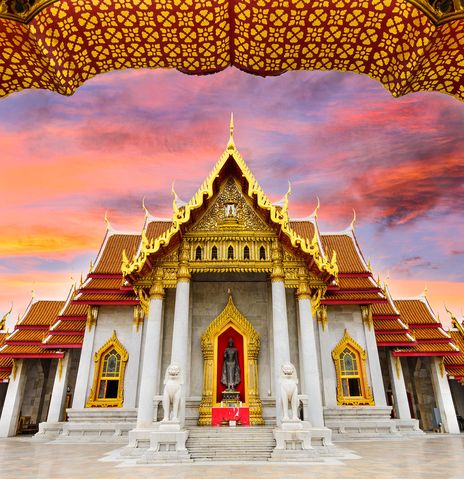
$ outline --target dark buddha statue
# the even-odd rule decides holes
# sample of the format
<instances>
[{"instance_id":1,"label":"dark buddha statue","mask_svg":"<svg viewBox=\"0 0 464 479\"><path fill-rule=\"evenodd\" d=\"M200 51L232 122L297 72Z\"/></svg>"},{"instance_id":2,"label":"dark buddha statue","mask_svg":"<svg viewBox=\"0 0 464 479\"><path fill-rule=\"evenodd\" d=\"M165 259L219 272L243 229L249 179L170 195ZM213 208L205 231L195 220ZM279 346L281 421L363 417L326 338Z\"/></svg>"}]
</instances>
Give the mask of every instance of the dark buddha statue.
<instances>
[{"instance_id":1,"label":"dark buddha statue","mask_svg":"<svg viewBox=\"0 0 464 479\"><path fill-rule=\"evenodd\" d=\"M241 382L240 377L240 371L238 355L238 349L234 346L234 342L231 337L228 341L228 347L224 350L222 371L221 378L221 383L229 390L233 390Z\"/></svg>"}]
</instances>

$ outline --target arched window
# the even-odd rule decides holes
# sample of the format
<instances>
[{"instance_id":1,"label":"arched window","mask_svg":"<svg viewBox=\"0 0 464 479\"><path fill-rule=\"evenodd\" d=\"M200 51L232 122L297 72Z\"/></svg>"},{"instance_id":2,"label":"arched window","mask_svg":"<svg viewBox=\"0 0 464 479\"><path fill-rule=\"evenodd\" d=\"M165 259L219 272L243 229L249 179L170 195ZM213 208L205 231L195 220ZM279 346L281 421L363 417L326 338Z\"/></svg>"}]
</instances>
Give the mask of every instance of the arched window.
<instances>
[{"instance_id":1,"label":"arched window","mask_svg":"<svg viewBox=\"0 0 464 479\"><path fill-rule=\"evenodd\" d=\"M213 260L217 260L218 258L218 254L217 247L215 246L212 247L211 259Z\"/></svg>"},{"instance_id":2,"label":"arched window","mask_svg":"<svg viewBox=\"0 0 464 479\"><path fill-rule=\"evenodd\" d=\"M265 260L266 258L266 254L264 246L261 246L259 250L259 259L261 260Z\"/></svg>"},{"instance_id":3,"label":"arched window","mask_svg":"<svg viewBox=\"0 0 464 479\"><path fill-rule=\"evenodd\" d=\"M359 344L355 342L345 329L345 333L341 341L333 351L332 355L335 365L337 377L337 401L338 405L374 405L374 401L371 390L367 383L366 370L366 353Z\"/></svg>"},{"instance_id":4,"label":"arched window","mask_svg":"<svg viewBox=\"0 0 464 479\"><path fill-rule=\"evenodd\" d=\"M228 259L234 259L234 251L232 246L230 245L228 248Z\"/></svg>"},{"instance_id":5,"label":"arched window","mask_svg":"<svg viewBox=\"0 0 464 479\"><path fill-rule=\"evenodd\" d=\"M114 330L110 338L95 355L94 360L95 364L94 379L86 407L123 407L123 402L124 376L125 366L128 359L128 353L119 341Z\"/></svg>"},{"instance_id":6,"label":"arched window","mask_svg":"<svg viewBox=\"0 0 464 479\"><path fill-rule=\"evenodd\" d=\"M248 246L247 245L244 247L244 251L243 256L244 260L249 260L250 258L250 251Z\"/></svg>"},{"instance_id":7,"label":"arched window","mask_svg":"<svg viewBox=\"0 0 464 479\"><path fill-rule=\"evenodd\" d=\"M201 260L202 258L202 250L201 246L197 246L195 254L195 259L197 260Z\"/></svg>"}]
</instances>

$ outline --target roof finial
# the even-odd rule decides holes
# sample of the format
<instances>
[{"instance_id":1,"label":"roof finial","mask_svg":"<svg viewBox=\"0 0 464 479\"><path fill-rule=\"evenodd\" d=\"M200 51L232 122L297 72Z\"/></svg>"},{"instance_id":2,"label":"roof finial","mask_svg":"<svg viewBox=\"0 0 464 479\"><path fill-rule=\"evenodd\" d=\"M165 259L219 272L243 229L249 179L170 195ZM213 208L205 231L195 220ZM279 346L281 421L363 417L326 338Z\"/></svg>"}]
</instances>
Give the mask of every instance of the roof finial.
<instances>
[{"instance_id":1,"label":"roof finial","mask_svg":"<svg viewBox=\"0 0 464 479\"><path fill-rule=\"evenodd\" d=\"M350 225L350 230L351 228L354 232L354 226L356 222L356 212L354 208L353 209L353 217L352 221Z\"/></svg>"},{"instance_id":2,"label":"roof finial","mask_svg":"<svg viewBox=\"0 0 464 479\"><path fill-rule=\"evenodd\" d=\"M106 226L108 230L112 229L111 226L111 225L108 218L108 213L106 209L104 219Z\"/></svg>"},{"instance_id":3,"label":"roof finial","mask_svg":"<svg viewBox=\"0 0 464 479\"><path fill-rule=\"evenodd\" d=\"M5 328L6 320L8 315L12 312L13 305L13 301L11 304L10 310L5 314L4 315L0 321L0 330L6 329Z\"/></svg>"},{"instance_id":4,"label":"roof finial","mask_svg":"<svg viewBox=\"0 0 464 479\"><path fill-rule=\"evenodd\" d=\"M318 196L316 197L317 199L317 204L312 214L312 217L313 215L316 220L318 216L318 212L320 208L320 201Z\"/></svg>"},{"instance_id":5,"label":"roof finial","mask_svg":"<svg viewBox=\"0 0 464 479\"><path fill-rule=\"evenodd\" d=\"M146 218L147 217L149 216L149 212L145 205L145 197L143 197L142 202L142 207L145 213Z\"/></svg>"},{"instance_id":6,"label":"roof finial","mask_svg":"<svg viewBox=\"0 0 464 479\"><path fill-rule=\"evenodd\" d=\"M422 296L426 297L426 296L428 292L427 284L425 283L424 285L424 289L422 295Z\"/></svg>"},{"instance_id":7,"label":"roof finial","mask_svg":"<svg viewBox=\"0 0 464 479\"><path fill-rule=\"evenodd\" d=\"M229 140L227 145L227 149L230 150L235 150L235 145L233 137L234 127L234 123L233 112L231 113L230 122L230 135Z\"/></svg>"}]
</instances>

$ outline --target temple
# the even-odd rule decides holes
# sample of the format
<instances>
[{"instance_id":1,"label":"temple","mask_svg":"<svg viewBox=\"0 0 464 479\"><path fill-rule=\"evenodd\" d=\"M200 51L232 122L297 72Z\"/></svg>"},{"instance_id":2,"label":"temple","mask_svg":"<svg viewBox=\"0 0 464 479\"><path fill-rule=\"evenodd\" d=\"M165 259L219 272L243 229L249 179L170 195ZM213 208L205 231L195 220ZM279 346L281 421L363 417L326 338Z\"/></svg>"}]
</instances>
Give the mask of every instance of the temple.
<instances>
[{"instance_id":1,"label":"temple","mask_svg":"<svg viewBox=\"0 0 464 479\"><path fill-rule=\"evenodd\" d=\"M375 280L357 241L353 223L343 232L321 232L318 225L318 208L307 218L292 219L288 213L290 189L280 202L270 202L235 146L232 121L229 142L210 174L191 200L183 203L174 191L172 218L156 218L146 210L142 232L115 231L109 223L99 252L86 278L62 301L33 299L11 333L4 330L5 320L0 325L0 437L31 433L37 440L72 441L116 441L127 445L124 453L145 462L235 458L225 445L234 443L236 459L297 460L336 450L338 440L411 436L430 431L459 434L464 415L464 326L452 315L452 329L444 329L424 295L414 298L393 298L386 286Z\"/></svg>"}]
</instances>

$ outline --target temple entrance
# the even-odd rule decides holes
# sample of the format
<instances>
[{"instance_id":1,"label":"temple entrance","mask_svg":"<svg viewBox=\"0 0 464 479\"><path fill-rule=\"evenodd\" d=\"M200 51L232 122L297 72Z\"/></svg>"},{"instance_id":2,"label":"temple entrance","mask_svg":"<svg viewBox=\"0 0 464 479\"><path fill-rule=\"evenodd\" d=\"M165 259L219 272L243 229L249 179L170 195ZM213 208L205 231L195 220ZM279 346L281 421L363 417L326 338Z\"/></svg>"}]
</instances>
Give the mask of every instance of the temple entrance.
<instances>
[{"instance_id":1,"label":"temple entrance","mask_svg":"<svg viewBox=\"0 0 464 479\"><path fill-rule=\"evenodd\" d=\"M263 425L262 406L259 396L257 359L260 346L260 337L249 321L242 315L233 302L230 294L227 305L219 315L207 328L201 339L203 358L203 389L199 415L199 425L219 425L230 420L237 419L241 425Z\"/></svg>"}]
</instances>

